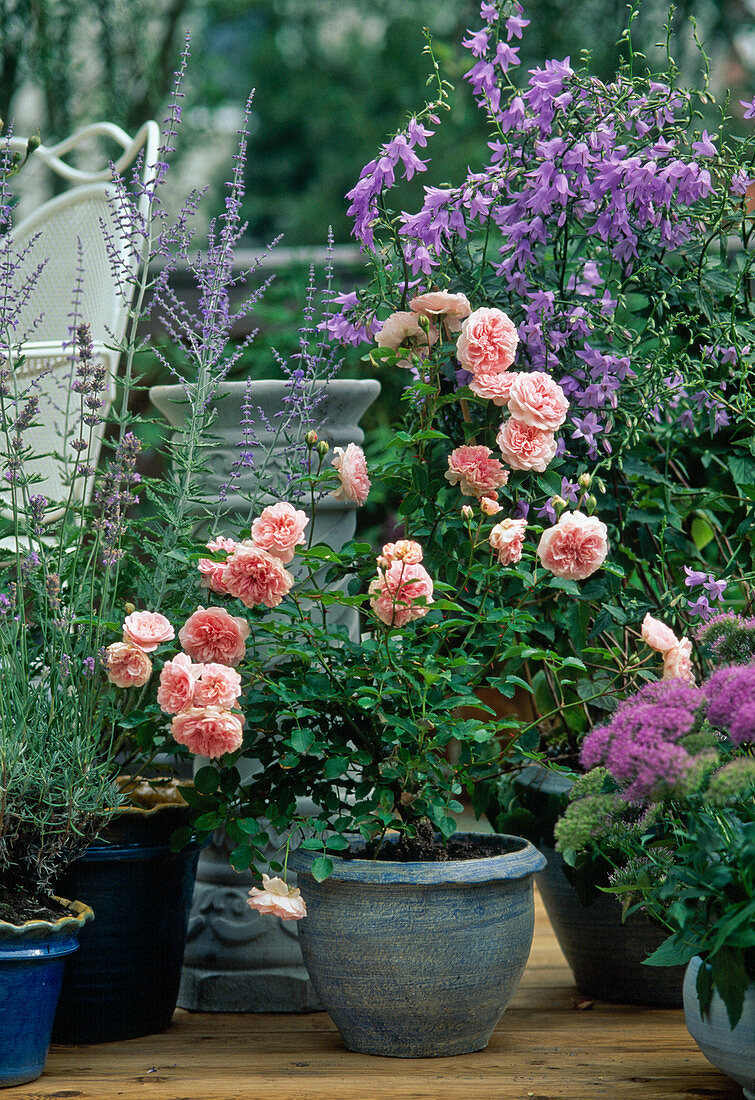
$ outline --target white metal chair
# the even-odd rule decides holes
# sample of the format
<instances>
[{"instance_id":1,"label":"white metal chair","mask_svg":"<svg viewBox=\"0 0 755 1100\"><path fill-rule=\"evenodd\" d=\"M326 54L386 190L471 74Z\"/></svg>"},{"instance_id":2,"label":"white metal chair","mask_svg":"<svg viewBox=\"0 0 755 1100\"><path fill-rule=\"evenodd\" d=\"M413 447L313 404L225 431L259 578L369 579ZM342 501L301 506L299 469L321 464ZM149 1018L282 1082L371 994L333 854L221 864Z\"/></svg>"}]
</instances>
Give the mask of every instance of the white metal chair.
<instances>
[{"instance_id":1,"label":"white metal chair","mask_svg":"<svg viewBox=\"0 0 755 1100\"><path fill-rule=\"evenodd\" d=\"M71 327L74 319L89 324L96 358L107 368L109 383L102 397L108 408L114 398L119 355L118 346L125 335L133 283L122 286L108 251L107 236L123 265L133 271L136 261L120 219L128 216L114 183L110 165L95 171L83 171L67 163L64 156L94 138L111 138L123 151L113 163L119 175L141 155L140 180L148 188L155 178L160 132L155 121L147 121L132 139L119 127L107 122L91 124L53 146L40 145L32 156L72 186L42 205L12 229L12 244L17 255L30 245L14 277L18 287L43 262L32 293L19 312L16 334L21 342L10 350L13 361L24 355L16 376L21 389L32 383L40 401L37 425L23 436L38 457L26 468L42 476L34 491L60 503L68 497L68 480L76 460L96 466L102 442L102 425L95 428L89 451L77 455L70 447L71 439L82 432L76 426L78 399L70 400L73 360ZM13 137L5 143L11 152L26 152L26 139ZM142 217L147 215L149 200L143 193L136 202ZM81 281L76 311L74 305L79 277ZM63 511L59 508L48 513L48 520Z\"/></svg>"}]
</instances>

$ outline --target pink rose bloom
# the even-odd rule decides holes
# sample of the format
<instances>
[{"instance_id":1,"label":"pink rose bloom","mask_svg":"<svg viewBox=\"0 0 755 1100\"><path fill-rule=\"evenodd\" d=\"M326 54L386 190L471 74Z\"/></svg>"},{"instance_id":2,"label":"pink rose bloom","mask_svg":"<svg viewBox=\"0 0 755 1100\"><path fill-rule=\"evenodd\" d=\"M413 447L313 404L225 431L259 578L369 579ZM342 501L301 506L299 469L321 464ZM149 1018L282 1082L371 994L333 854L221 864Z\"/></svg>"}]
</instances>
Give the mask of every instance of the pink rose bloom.
<instances>
[{"instance_id":1,"label":"pink rose bloom","mask_svg":"<svg viewBox=\"0 0 755 1100\"><path fill-rule=\"evenodd\" d=\"M679 644L679 640L671 629L648 613L643 620L641 628L641 635L643 640L649 647L658 652L664 654Z\"/></svg>"},{"instance_id":2,"label":"pink rose bloom","mask_svg":"<svg viewBox=\"0 0 755 1100\"><path fill-rule=\"evenodd\" d=\"M474 376L469 383L470 390L478 396L488 400L492 400L495 405L503 406L508 404L511 389L520 372L503 371L499 373L479 374Z\"/></svg>"},{"instance_id":3,"label":"pink rose bloom","mask_svg":"<svg viewBox=\"0 0 755 1100\"><path fill-rule=\"evenodd\" d=\"M457 358L465 369L476 375L498 374L506 370L513 364L519 339L515 325L505 313L495 308L479 308L463 321L456 351Z\"/></svg>"},{"instance_id":4,"label":"pink rose bloom","mask_svg":"<svg viewBox=\"0 0 755 1100\"><path fill-rule=\"evenodd\" d=\"M437 322L442 321L448 333L454 333L460 331L463 318L468 317L471 312L471 305L464 294L444 291L431 291L416 297L409 302L410 310L416 313L424 314L429 320Z\"/></svg>"},{"instance_id":5,"label":"pink rose bloom","mask_svg":"<svg viewBox=\"0 0 755 1100\"><path fill-rule=\"evenodd\" d=\"M513 419L544 431L555 432L564 422L569 404L561 387L547 373L537 371L533 372L518 372L511 387L508 406Z\"/></svg>"},{"instance_id":6,"label":"pink rose bloom","mask_svg":"<svg viewBox=\"0 0 755 1100\"><path fill-rule=\"evenodd\" d=\"M474 446L464 445L455 449L448 457L448 469L444 476L453 485L458 484L463 495L480 497L494 494L508 481L509 473L497 459L492 457L492 452L490 448L480 445Z\"/></svg>"},{"instance_id":7,"label":"pink rose bloom","mask_svg":"<svg viewBox=\"0 0 755 1100\"><path fill-rule=\"evenodd\" d=\"M489 543L498 553L500 563L505 566L513 564L521 560L527 522L523 519L513 519L507 518L494 526L489 535Z\"/></svg>"},{"instance_id":8,"label":"pink rose bloom","mask_svg":"<svg viewBox=\"0 0 755 1100\"><path fill-rule=\"evenodd\" d=\"M173 717L171 727L172 735L175 741L186 746L193 754L214 759L241 748L243 740L243 721L240 715L215 706L210 706L205 708L192 708L183 711Z\"/></svg>"},{"instance_id":9,"label":"pink rose bloom","mask_svg":"<svg viewBox=\"0 0 755 1100\"><path fill-rule=\"evenodd\" d=\"M119 688L142 687L148 682L152 673L152 663L144 649L129 642L117 642L109 645L106 652L107 664L107 675L110 682Z\"/></svg>"},{"instance_id":10,"label":"pink rose bloom","mask_svg":"<svg viewBox=\"0 0 755 1100\"><path fill-rule=\"evenodd\" d=\"M251 534L254 543L287 564L293 559L296 546L304 543L304 530L309 522L309 518L304 511L296 509L288 502L279 502L274 505L266 507L252 525Z\"/></svg>"},{"instance_id":11,"label":"pink rose bloom","mask_svg":"<svg viewBox=\"0 0 755 1100\"><path fill-rule=\"evenodd\" d=\"M411 621L425 617L433 600L433 581L422 564L408 564L402 561L394 561L372 581L369 587L370 604L377 617L388 626L402 627ZM425 605L419 605L416 601L425 598Z\"/></svg>"},{"instance_id":12,"label":"pink rose bloom","mask_svg":"<svg viewBox=\"0 0 755 1100\"><path fill-rule=\"evenodd\" d=\"M432 345L438 340L438 329L431 323L426 334L420 325L418 312L398 311L388 317L376 334L375 339L379 347L396 351L400 348L408 348L421 359L426 358ZM413 365L409 359L401 359L395 365L409 370Z\"/></svg>"},{"instance_id":13,"label":"pink rose bloom","mask_svg":"<svg viewBox=\"0 0 755 1100\"><path fill-rule=\"evenodd\" d=\"M218 562L208 559L199 559L197 565L202 576L201 585L221 595L228 595L227 591L222 582L222 574L226 566L226 561ZM231 553L235 548L237 544L234 540L218 535L215 539L206 544L208 549L214 553L221 551Z\"/></svg>"},{"instance_id":14,"label":"pink rose bloom","mask_svg":"<svg viewBox=\"0 0 755 1100\"><path fill-rule=\"evenodd\" d=\"M608 554L607 527L598 518L577 511L563 513L556 525L544 531L537 548L542 565L556 576L574 580L583 580L599 569Z\"/></svg>"},{"instance_id":15,"label":"pink rose bloom","mask_svg":"<svg viewBox=\"0 0 755 1100\"><path fill-rule=\"evenodd\" d=\"M293 586L294 580L292 574L287 571L279 558L251 542L243 542L229 557L222 579L228 593L241 601L246 607L251 608L262 604L269 608L277 607ZM238 662L227 662L220 658L221 663L234 664Z\"/></svg>"},{"instance_id":16,"label":"pink rose bloom","mask_svg":"<svg viewBox=\"0 0 755 1100\"><path fill-rule=\"evenodd\" d=\"M480 499L481 511L488 516L493 516L502 510L502 507L494 497L484 496Z\"/></svg>"},{"instance_id":17,"label":"pink rose bloom","mask_svg":"<svg viewBox=\"0 0 755 1100\"><path fill-rule=\"evenodd\" d=\"M195 707L217 707L223 709L233 709L241 694L241 677L234 669L218 663L209 663L197 667L200 674L195 686L193 703Z\"/></svg>"},{"instance_id":18,"label":"pink rose bloom","mask_svg":"<svg viewBox=\"0 0 755 1100\"><path fill-rule=\"evenodd\" d=\"M673 679L678 678L686 681L694 685L695 681L691 663L692 644L689 639L683 638L675 645L664 652L664 658L663 679Z\"/></svg>"},{"instance_id":19,"label":"pink rose bloom","mask_svg":"<svg viewBox=\"0 0 755 1100\"><path fill-rule=\"evenodd\" d=\"M390 543L383 546L381 556L386 562L388 566L395 561L402 561L408 564L419 564L423 559L423 549L417 542L410 540L400 540L395 543Z\"/></svg>"},{"instance_id":20,"label":"pink rose bloom","mask_svg":"<svg viewBox=\"0 0 755 1100\"><path fill-rule=\"evenodd\" d=\"M231 616L224 608L213 607L205 609L200 605L179 631L179 640L184 650L196 661L203 663L219 663L235 667L245 655L245 642L250 632L249 626L243 618Z\"/></svg>"},{"instance_id":21,"label":"pink rose bloom","mask_svg":"<svg viewBox=\"0 0 755 1100\"><path fill-rule=\"evenodd\" d=\"M137 611L127 616L123 625L123 640L139 647L146 652L151 652L164 642L171 640L175 637L174 629L166 617L158 613L146 611Z\"/></svg>"},{"instance_id":22,"label":"pink rose bloom","mask_svg":"<svg viewBox=\"0 0 755 1100\"><path fill-rule=\"evenodd\" d=\"M496 439L504 459L513 469L530 470L543 473L556 454L557 444L553 434L520 422L512 417L502 424Z\"/></svg>"},{"instance_id":23,"label":"pink rose bloom","mask_svg":"<svg viewBox=\"0 0 755 1100\"><path fill-rule=\"evenodd\" d=\"M280 917L282 921L299 920L307 915L306 906L298 888L288 886L284 881L277 877L271 878L263 873L262 878L262 889L253 886L250 890L247 901L248 905L262 914L267 914Z\"/></svg>"},{"instance_id":24,"label":"pink rose bloom","mask_svg":"<svg viewBox=\"0 0 755 1100\"><path fill-rule=\"evenodd\" d=\"M203 666L194 664L186 653L180 653L170 661L166 662L161 671L157 697L158 704L165 713L176 714L192 705L194 699L196 682L202 671Z\"/></svg>"},{"instance_id":25,"label":"pink rose bloom","mask_svg":"<svg viewBox=\"0 0 755 1100\"><path fill-rule=\"evenodd\" d=\"M345 450L340 447L334 447L332 464L338 474L341 484L340 488L331 494L337 500L348 500L360 507L365 503L371 486L364 452L357 444L349 443Z\"/></svg>"}]
</instances>

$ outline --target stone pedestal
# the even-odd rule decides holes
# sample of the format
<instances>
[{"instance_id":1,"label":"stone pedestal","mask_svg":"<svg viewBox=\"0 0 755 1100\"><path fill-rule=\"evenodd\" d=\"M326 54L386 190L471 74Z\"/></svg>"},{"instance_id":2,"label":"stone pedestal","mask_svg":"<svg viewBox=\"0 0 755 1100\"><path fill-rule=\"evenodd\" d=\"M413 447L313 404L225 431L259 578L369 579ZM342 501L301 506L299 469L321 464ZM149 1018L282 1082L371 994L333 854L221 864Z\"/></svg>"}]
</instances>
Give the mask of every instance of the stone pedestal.
<instances>
[{"instance_id":1,"label":"stone pedestal","mask_svg":"<svg viewBox=\"0 0 755 1100\"><path fill-rule=\"evenodd\" d=\"M298 1012L321 1009L301 959L296 924L252 911L245 901L253 881L250 873L239 874L228 864L228 844L222 833L200 855L178 1005L193 1011ZM289 390L283 382L254 382L249 392L244 382L224 382L218 390L217 418L212 430L219 442L208 461L208 499L216 499L218 487L227 482L232 463L238 458L242 402L247 395L252 412L261 409L254 431L260 445L254 450L255 467L242 473L241 492L228 494L220 533L232 536L249 524L249 496L255 489L255 479L265 477L257 511L280 496L285 498L287 454L297 440L279 439L266 460L265 454L274 441L275 416ZM339 380L318 384L324 389L316 414L315 430L331 447L363 442L364 435L357 422L379 394L380 384L374 380ZM318 504L314 540L338 549L355 534L356 518L354 506L328 498ZM160 386L149 391L153 402L174 426L181 426L187 404L181 386ZM358 630L357 614L348 609L338 609L351 631ZM295 502L308 512L308 501ZM247 767L253 769L256 761L248 760ZM275 853L286 844L283 838Z\"/></svg>"}]
</instances>

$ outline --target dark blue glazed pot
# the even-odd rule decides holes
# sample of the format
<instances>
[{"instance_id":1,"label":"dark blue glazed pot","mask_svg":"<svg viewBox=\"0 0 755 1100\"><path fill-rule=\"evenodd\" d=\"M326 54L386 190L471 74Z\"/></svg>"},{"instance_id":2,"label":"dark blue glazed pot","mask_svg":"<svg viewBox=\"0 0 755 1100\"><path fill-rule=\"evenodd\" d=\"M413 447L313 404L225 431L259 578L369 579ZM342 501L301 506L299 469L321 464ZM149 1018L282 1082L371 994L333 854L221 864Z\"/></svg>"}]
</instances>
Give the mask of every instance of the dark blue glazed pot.
<instances>
[{"instance_id":1,"label":"dark blue glazed pot","mask_svg":"<svg viewBox=\"0 0 755 1100\"><path fill-rule=\"evenodd\" d=\"M298 850L288 858L307 906L307 916L298 925L303 957L318 996L336 1024L347 1047L357 1052L398 1057L450 1056L484 1049L519 983L530 952L534 925L533 876L546 865L543 856L527 841L518 837L491 834L480 838L496 847L500 854L477 859L411 863L335 858L333 875L318 884L310 873L315 853ZM364 845L355 840L352 852Z\"/></svg>"},{"instance_id":2,"label":"dark blue glazed pot","mask_svg":"<svg viewBox=\"0 0 755 1100\"><path fill-rule=\"evenodd\" d=\"M80 936L80 950L67 966L53 1032L54 1042L73 1044L112 1042L164 1031L170 1024L176 1005L199 849L195 842L174 853L168 844L171 833L186 818L186 808L162 807L158 810L120 814L108 829L109 844L99 839L70 866L60 887L85 899L97 913L97 921Z\"/></svg>"},{"instance_id":3,"label":"dark blue glazed pot","mask_svg":"<svg viewBox=\"0 0 755 1100\"><path fill-rule=\"evenodd\" d=\"M58 899L70 912L56 921L32 920L18 926L0 920L0 1086L5 1087L26 1083L39 1077L43 1072L51 1039L52 1026L67 957L77 950L79 932L93 916L91 908L80 903Z\"/></svg>"}]
</instances>

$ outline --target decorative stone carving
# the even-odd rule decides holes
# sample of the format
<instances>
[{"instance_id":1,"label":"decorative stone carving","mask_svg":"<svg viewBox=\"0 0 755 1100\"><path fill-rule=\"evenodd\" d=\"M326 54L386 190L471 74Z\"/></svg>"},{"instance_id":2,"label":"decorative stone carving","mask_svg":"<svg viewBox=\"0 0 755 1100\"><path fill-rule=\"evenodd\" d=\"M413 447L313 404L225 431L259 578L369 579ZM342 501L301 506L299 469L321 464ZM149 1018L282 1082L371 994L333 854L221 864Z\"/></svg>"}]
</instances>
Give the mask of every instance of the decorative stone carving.
<instances>
[{"instance_id":1,"label":"decorative stone carving","mask_svg":"<svg viewBox=\"0 0 755 1100\"><path fill-rule=\"evenodd\" d=\"M228 862L228 844L221 832L202 853L199 861L178 1006L198 1011L302 1012L321 1008L301 959L296 926L251 910L245 902L253 876L235 872ZM380 384L374 380L338 380L319 384L324 391L315 415L317 435L332 447L363 442L364 434L357 422L379 394ZM274 434L263 427L266 420L273 425L284 396L290 391L284 382L262 381L251 383L252 406L264 412L255 433L260 445L254 449L256 468L242 472L241 493L228 494L220 533L232 535L250 523L248 496L252 493ZM226 382L219 388L216 420L212 429L219 443L209 456L208 500L216 500L220 486L227 483L233 462L239 457L241 407L246 391L245 382ZM337 550L355 534L356 520L354 505L329 498L318 504L314 538ZM159 386L149 391L152 401L174 427L181 425L187 401L180 386ZM266 482L283 490L286 480L288 441L279 439L266 467ZM359 629L356 614L345 608L345 621L351 631ZM261 499L257 510L277 498L273 488ZM249 760L246 767L253 769L256 761ZM269 854L280 851L283 840ZM306 501L297 504L308 511Z\"/></svg>"}]
</instances>

